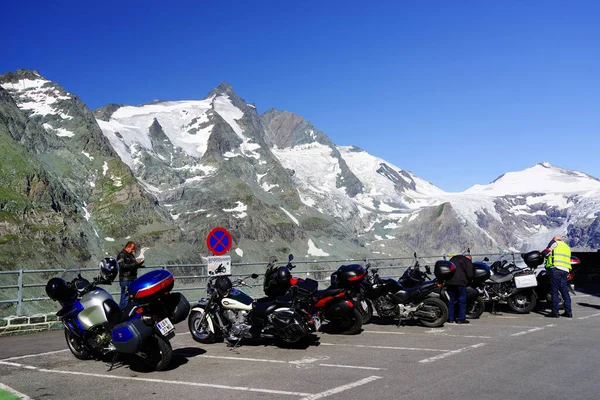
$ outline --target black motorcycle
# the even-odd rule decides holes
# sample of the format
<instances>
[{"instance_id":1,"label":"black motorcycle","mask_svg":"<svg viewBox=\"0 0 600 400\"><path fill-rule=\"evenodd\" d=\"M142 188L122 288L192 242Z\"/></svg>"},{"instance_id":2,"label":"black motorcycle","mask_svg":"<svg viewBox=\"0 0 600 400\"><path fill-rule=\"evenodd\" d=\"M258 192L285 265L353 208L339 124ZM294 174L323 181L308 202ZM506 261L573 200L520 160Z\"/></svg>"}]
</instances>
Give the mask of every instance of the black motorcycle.
<instances>
[{"instance_id":1,"label":"black motorcycle","mask_svg":"<svg viewBox=\"0 0 600 400\"><path fill-rule=\"evenodd\" d=\"M527 313L534 309L537 303L537 295L535 289L537 282L536 278L530 268L523 268L517 266L513 263L503 259L503 254L489 267L490 273L490 277L476 286L479 291L481 299L486 303L492 303L492 312L496 304L500 302L507 303L510 309L515 312L520 314ZM480 266L481 269L486 269L487 265L485 262L473 262L474 266Z\"/></svg>"},{"instance_id":2,"label":"black motorcycle","mask_svg":"<svg viewBox=\"0 0 600 400\"><path fill-rule=\"evenodd\" d=\"M342 334L355 334L360 332L363 323L364 313L368 306L366 300L357 298L361 282L366 273L365 269L361 265L355 264L341 267L331 275L331 286L324 290L316 290L318 282L310 278L305 279L293 277L290 271L295 267L291 263L294 256L290 253L287 266L276 266L276 257L271 257L265 273L264 289L267 296L266 301L271 300L283 294L289 294L290 290L299 290L305 294L308 290L312 294L303 296L303 301L299 303L300 307L310 315L317 317L319 321L328 321L331 330Z\"/></svg>"},{"instance_id":3,"label":"black motorcycle","mask_svg":"<svg viewBox=\"0 0 600 400\"><path fill-rule=\"evenodd\" d=\"M377 268L372 268L368 265L369 274L363 281L362 285L366 298L372 303L375 310L380 318L397 318L399 326L406 320L415 320L427 327L442 327L448 317L448 310L446 304L438 298L429 296L437 287L437 281L426 280L431 271L427 265L424 272L418 265L407 268L399 280L388 278L384 279L379 276Z\"/></svg>"},{"instance_id":4,"label":"black motorcycle","mask_svg":"<svg viewBox=\"0 0 600 400\"><path fill-rule=\"evenodd\" d=\"M302 298L309 295L311 289L303 290L298 288L292 293L292 297L279 297L271 301L255 301L245 293L237 289L238 286L250 286L244 280L248 278L258 279L257 273L245 278L232 281L226 276L214 276L209 278L207 286L208 297L201 299L197 305L192 308L188 321L188 326L194 340L206 344L213 343L223 337L230 345L237 346L242 339L274 338L287 343L298 343L308 338L310 334L318 329L319 323L318 318L312 316L296 305ZM316 285L311 291L316 291Z\"/></svg>"}]
</instances>

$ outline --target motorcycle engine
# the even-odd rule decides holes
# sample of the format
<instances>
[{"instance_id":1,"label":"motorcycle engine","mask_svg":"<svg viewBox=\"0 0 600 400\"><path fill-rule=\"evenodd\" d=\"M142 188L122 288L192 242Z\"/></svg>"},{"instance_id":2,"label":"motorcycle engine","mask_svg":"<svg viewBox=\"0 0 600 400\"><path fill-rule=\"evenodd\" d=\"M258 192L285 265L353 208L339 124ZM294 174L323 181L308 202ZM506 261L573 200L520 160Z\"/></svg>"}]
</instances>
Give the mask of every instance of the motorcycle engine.
<instances>
[{"instance_id":1,"label":"motorcycle engine","mask_svg":"<svg viewBox=\"0 0 600 400\"><path fill-rule=\"evenodd\" d=\"M225 310L223 314L228 320L231 323L230 334L231 335L237 338L243 337L250 338L252 337L250 330L251 326L246 323L247 312L242 310L238 311L237 313L231 310Z\"/></svg>"},{"instance_id":2,"label":"motorcycle engine","mask_svg":"<svg viewBox=\"0 0 600 400\"><path fill-rule=\"evenodd\" d=\"M374 305L376 310L377 310L377 314L383 317L391 317L395 315L396 305L386 296L381 296L374 301Z\"/></svg>"},{"instance_id":3,"label":"motorcycle engine","mask_svg":"<svg viewBox=\"0 0 600 400\"><path fill-rule=\"evenodd\" d=\"M108 332L100 332L102 333L98 333L95 338L97 344L101 346L105 346L109 344L111 340L111 334Z\"/></svg>"}]
</instances>

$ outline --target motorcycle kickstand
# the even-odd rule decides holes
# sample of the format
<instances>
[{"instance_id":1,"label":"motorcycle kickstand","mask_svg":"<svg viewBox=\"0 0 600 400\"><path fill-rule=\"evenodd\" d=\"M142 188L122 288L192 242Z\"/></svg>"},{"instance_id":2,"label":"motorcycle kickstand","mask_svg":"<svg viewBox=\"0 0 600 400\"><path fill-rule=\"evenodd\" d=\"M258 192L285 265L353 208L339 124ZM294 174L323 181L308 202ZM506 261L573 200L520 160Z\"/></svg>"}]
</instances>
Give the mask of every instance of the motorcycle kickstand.
<instances>
[{"instance_id":1,"label":"motorcycle kickstand","mask_svg":"<svg viewBox=\"0 0 600 400\"><path fill-rule=\"evenodd\" d=\"M498 315L501 314L495 311L495 306L497 302L495 301L493 301L492 304L492 310L489 312L493 315Z\"/></svg>"},{"instance_id":2,"label":"motorcycle kickstand","mask_svg":"<svg viewBox=\"0 0 600 400\"><path fill-rule=\"evenodd\" d=\"M115 353L112 358L111 364L109 369L108 372L112 370L115 364L118 357L118 353L115 352Z\"/></svg>"},{"instance_id":3,"label":"motorcycle kickstand","mask_svg":"<svg viewBox=\"0 0 600 400\"><path fill-rule=\"evenodd\" d=\"M242 337L240 337L232 347L231 345L229 349L230 351L236 349L239 345L240 341L241 343Z\"/></svg>"}]
</instances>

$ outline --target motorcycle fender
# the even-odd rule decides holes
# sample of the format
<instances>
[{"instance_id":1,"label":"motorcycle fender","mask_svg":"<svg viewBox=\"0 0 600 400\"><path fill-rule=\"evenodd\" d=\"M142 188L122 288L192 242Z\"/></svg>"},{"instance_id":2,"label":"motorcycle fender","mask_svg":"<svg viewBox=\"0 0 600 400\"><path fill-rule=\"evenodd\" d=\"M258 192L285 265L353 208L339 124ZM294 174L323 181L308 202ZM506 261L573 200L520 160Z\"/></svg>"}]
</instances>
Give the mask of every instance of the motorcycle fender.
<instances>
[{"instance_id":1,"label":"motorcycle fender","mask_svg":"<svg viewBox=\"0 0 600 400\"><path fill-rule=\"evenodd\" d=\"M191 316L193 312L200 312L204 313L205 311L205 305L208 300L209 299L201 299L199 303L199 304L192 308L190 312L190 316ZM207 317L207 321L209 330L213 333L215 333L214 323L212 315L209 314ZM204 303L201 302L204 300Z\"/></svg>"},{"instance_id":2,"label":"motorcycle fender","mask_svg":"<svg viewBox=\"0 0 600 400\"><path fill-rule=\"evenodd\" d=\"M349 316L353 315L354 306L353 302L347 299L342 297L343 298L335 298L328 302L324 310L324 314L330 317L334 317Z\"/></svg>"}]
</instances>

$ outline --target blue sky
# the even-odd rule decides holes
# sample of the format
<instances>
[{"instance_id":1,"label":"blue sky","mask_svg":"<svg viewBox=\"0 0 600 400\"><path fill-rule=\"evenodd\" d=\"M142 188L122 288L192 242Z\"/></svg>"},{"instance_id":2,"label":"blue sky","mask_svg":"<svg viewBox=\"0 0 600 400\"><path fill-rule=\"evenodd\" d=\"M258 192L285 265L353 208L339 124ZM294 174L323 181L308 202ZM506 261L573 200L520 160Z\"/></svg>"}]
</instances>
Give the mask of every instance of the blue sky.
<instances>
[{"instance_id":1,"label":"blue sky","mask_svg":"<svg viewBox=\"0 0 600 400\"><path fill-rule=\"evenodd\" d=\"M505 172L521 170L543 161L600 177L600 1L508 1L266 1L105 1L97 2L73 1L37 2L25 0L4 4L0 16L1 53L0 74L22 68L34 69L79 96L92 110L108 103L141 104L155 99L170 100L200 99L221 82L229 82L240 97L256 104L260 113L272 108L293 111L311 122L339 145L356 145L447 190L460 191L476 183L488 183Z\"/></svg>"}]
</instances>

